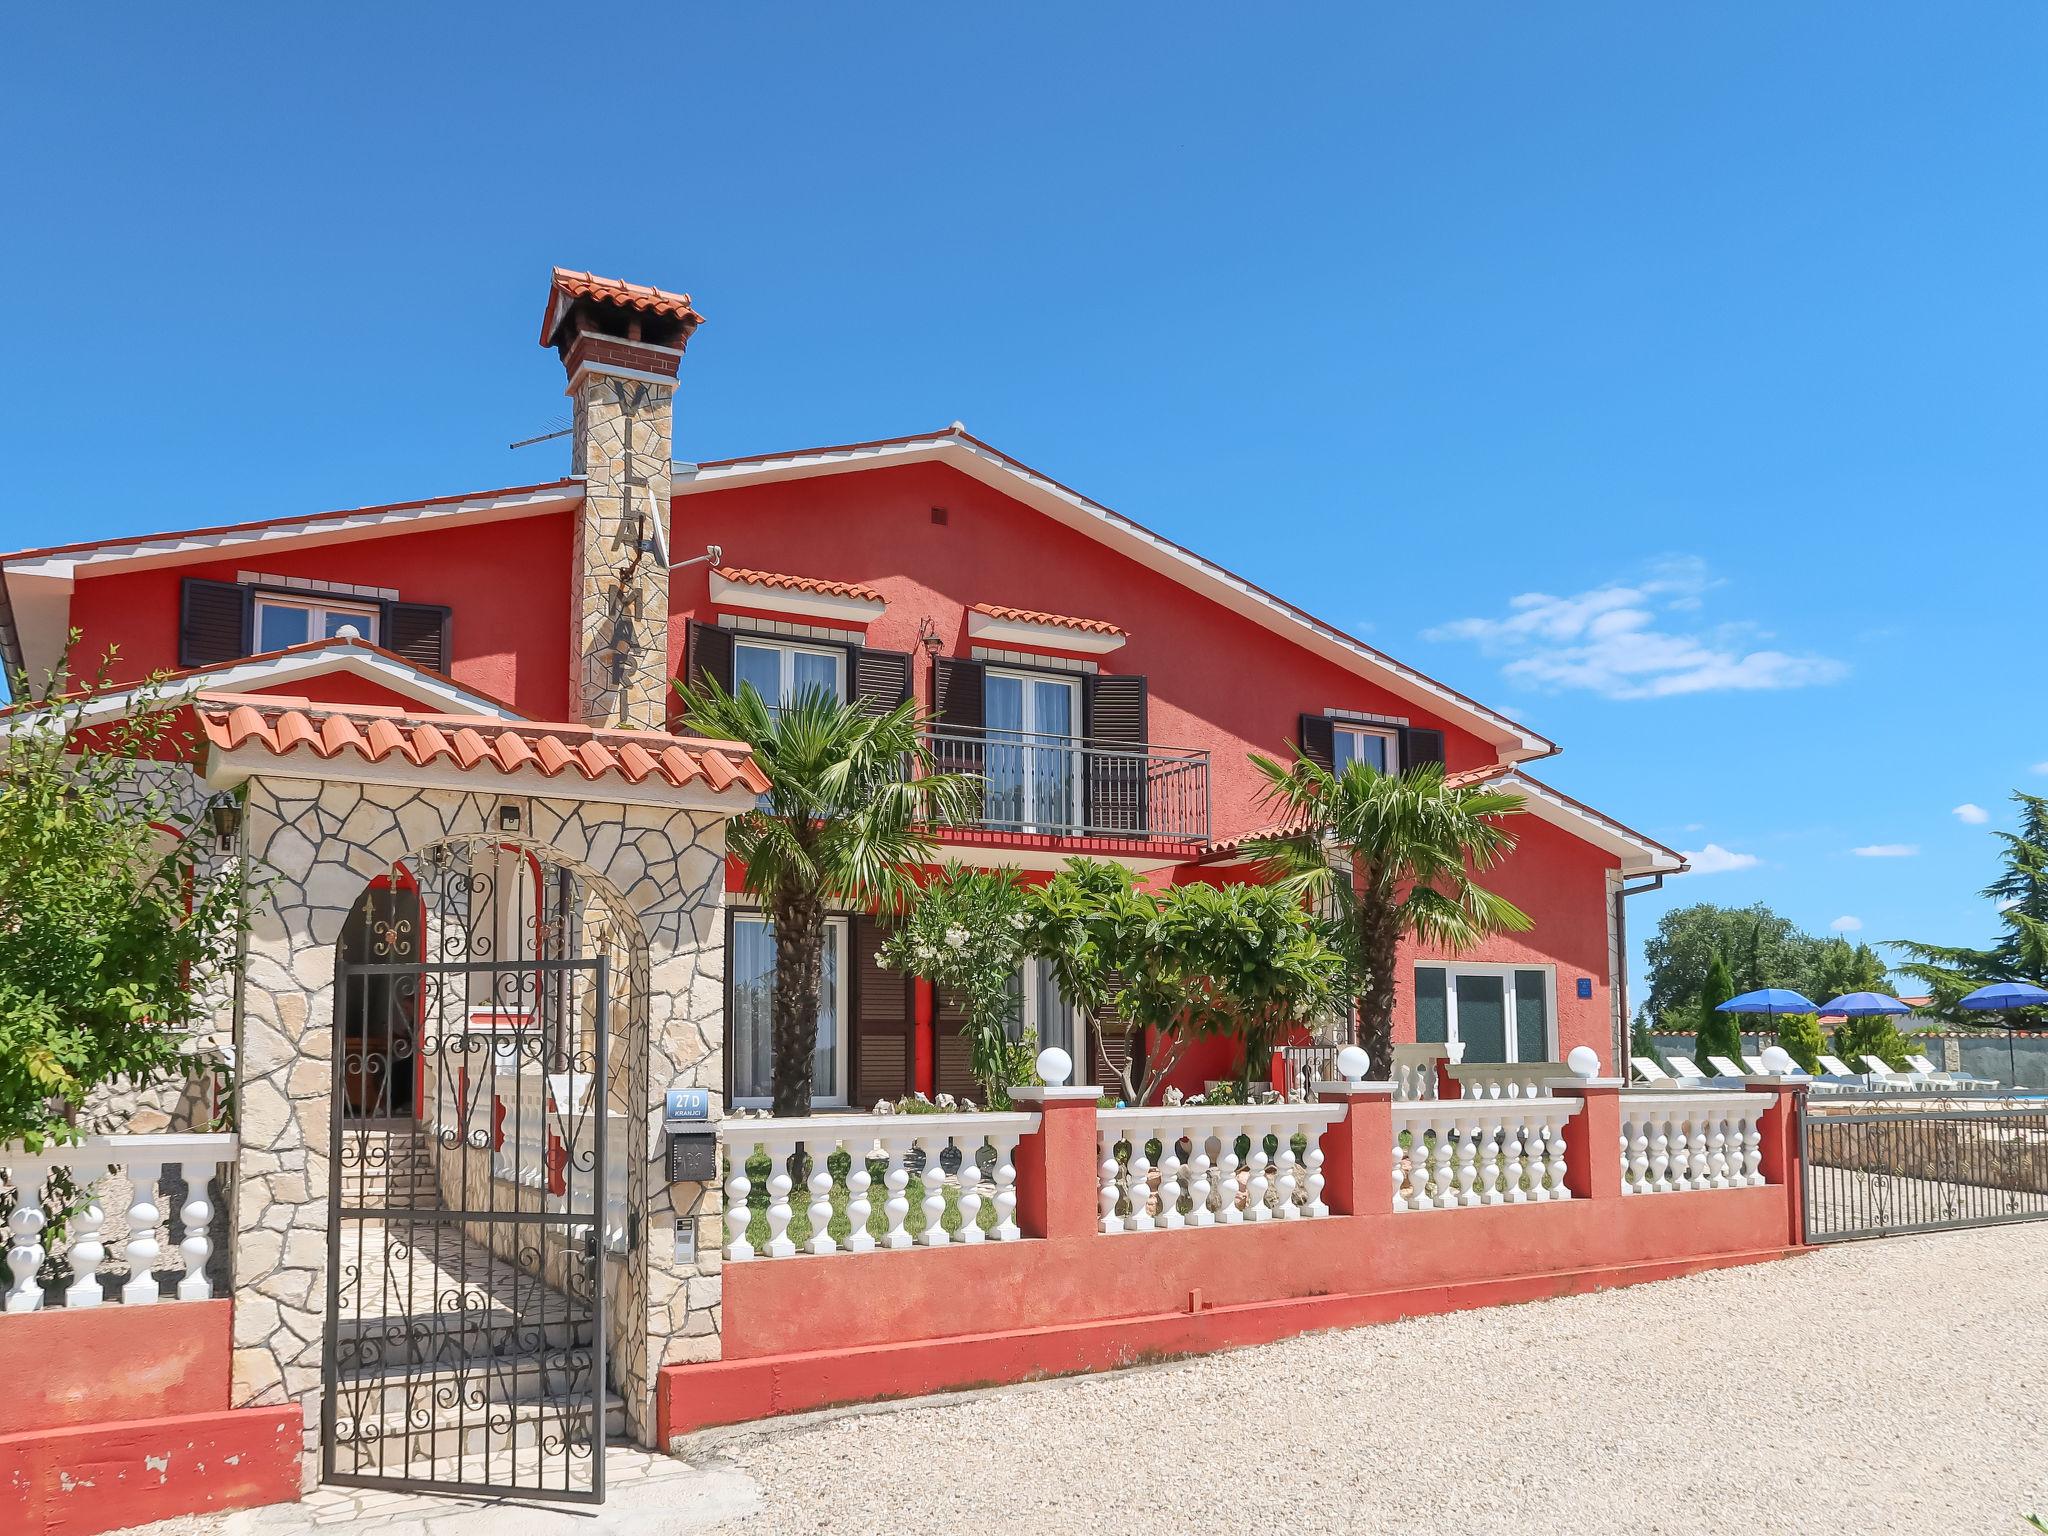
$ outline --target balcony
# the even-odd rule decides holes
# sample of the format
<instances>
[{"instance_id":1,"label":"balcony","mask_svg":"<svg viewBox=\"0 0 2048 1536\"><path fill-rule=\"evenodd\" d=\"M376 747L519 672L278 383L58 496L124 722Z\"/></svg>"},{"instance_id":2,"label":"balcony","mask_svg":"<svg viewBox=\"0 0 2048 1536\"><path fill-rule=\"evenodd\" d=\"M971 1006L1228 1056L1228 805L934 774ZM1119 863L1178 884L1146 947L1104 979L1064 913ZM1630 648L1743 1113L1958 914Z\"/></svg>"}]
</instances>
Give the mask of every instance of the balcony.
<instances>
[{"instance_id":1,"label":"balcony","mask_svg":"<svg viewBox=\"0 0 2048 1536\"><path fill-rule=\"evenodd\" d=\"M981 815L970 824L979 830L1035 836L1132 839L1200 846L1210 835L1210 776L1207 750L1126 743L980 727L936 726L925 733L936 770L977 775L984 784Z\"/></svg>"}]
</instances>

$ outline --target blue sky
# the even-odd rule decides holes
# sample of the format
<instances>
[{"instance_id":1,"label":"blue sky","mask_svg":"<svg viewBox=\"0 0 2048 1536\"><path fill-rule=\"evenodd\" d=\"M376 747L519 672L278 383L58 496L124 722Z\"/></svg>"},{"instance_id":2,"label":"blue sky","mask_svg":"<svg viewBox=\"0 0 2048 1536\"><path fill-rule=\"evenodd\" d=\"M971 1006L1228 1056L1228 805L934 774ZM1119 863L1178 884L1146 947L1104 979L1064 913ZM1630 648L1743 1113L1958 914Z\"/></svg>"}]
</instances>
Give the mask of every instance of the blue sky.
<instances>
[{"instance_id":1,"label":"blue sky","mask_svg":"<svg viewBox=\"0 0 2048 1536\"><path fill-rule=\"evenodd\" d=\"M2048 151L2048 9L2022 3L1967 6L780 7L618 11L365 5L316 19L300 8L106 14L41 7L14 17L0 124L0 270L11 305L0 385L0 546L270 515L553 476L559 446L506 451L562 412L554 364L534 343L546 267L555 262L691 289L709 318L686 362L678 451L693 458L920 430L958 418L980 435L1530 723L1567 746L1551 781L1721 868L1633 905L1638 935L1673 901L1765 899L1809 929L1975 942L1992 929L1980 888L2015 785L2047 791L2048 725L2030 628L2048 547L2048 207L2039 190Z\"/></svg>"}]
</instances>

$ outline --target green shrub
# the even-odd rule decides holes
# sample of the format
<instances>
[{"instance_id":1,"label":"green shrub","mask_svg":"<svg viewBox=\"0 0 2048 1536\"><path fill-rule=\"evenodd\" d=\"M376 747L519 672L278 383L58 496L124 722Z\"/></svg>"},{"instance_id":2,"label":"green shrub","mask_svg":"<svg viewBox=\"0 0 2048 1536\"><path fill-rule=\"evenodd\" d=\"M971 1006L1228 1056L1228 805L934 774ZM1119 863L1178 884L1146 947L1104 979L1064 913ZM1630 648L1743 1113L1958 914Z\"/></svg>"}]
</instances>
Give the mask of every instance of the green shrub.
<instances>
[{"instance_id":1,"label":"green shrub","mask_svg":"<svg viewBox=\"0 0 2048 1536\"><path fill-rule=\"evenodd\" d=\"M1891 1018L1884 1016L1847 1019L1835 1032L1835 1053L1853 1070L1861 1072L1864 1066L1861 1057L1865 1054L1877 1056L1895 1070L1906 1069L1908 1045Z\"/></svg>"},{"instance_id":2,"label":"green shrub","mask_svg":"<svg viewBox=\"0 0 2048 1536\"><path fill-rule=\"evenodd\" d=\"M1819 1057L1825 1043L1816 1015L1811 1014L1786 1015L1778 1020L1778 1043L1795 1061L1803 1071L1811 1074L1820 1072Z\"/></svg>"}]
</instances>

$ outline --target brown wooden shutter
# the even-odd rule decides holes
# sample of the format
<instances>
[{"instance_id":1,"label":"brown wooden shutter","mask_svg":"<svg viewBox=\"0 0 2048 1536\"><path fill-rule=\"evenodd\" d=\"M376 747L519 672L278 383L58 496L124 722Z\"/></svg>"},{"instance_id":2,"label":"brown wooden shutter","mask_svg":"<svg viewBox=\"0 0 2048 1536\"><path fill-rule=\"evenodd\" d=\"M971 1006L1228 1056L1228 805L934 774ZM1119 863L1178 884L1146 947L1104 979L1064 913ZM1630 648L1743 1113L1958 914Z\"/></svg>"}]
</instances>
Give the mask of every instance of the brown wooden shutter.
<instances>
[{"instance_id":1,"label":"brown wooden shutter","mask_svg":"<svg viewBox=\"0 0 2048 1536\"><path fill-rule=\"evenodd\" d=\"M874 714L885 714L909 700L912 692L912 655L908 653L850 646L852 689L853 697Z\"/></svg>"},{"instance_id":2,"label":"brown wooden shutter","mask_svg":"<svg viewBox=\"0 0 2048 1536\"><path fill-rule=\"evenodd\" d=\"M935 660L933 713L938 729L931 744L935 765L941 772L980 773L983 765L983 744L985 667L979 662L941 656Z\"/></svg>"},{"instance_id":3,"label":"brown wooden shutter","mask_svg":"<svg viewBox=\"0 0 2048 1536\"><path fill-rule=\"evenodd\" d=\"M1303 756L1325 770L1334 772L1334 724L1328 717L1303 713L1299 716L1298 743Z\"/></svg>"},{"instance_id":4,"label":"brown wooden shutter","mask_svg":"<svg viewBox=\"0 0 2048 1536\"><path fill-rule=\"evenodd\" d=\"M856 983L856 1027L853 1054L856 1108L869 1108L882 1099L893 1102L913 1092L915 1066L913 984L911 976L878 964L874 957L889 933L889 925L872 916L858 916L853 923L854 964Z\"/></svg>"},{"instance_id":5,"label":"brown wooden shutter","mask_svg":"<svg viewBox=\"0 0 2048 1536\"><path fill-rule=\"evenodd\" d=\"M1445 764L1445 736L1441 730L1403 727L1399 733L1400 760L1397 770L1404 771L1424 763Z\"/></svg>"},{"instance_id":6,"label":"brown wooden shutter","mask_svg":"<svg viewBox=\"0 0 2048 1536\"><path fill-rule=\"evenodd\" d=\"M686 681L699 686L707 680L715 682L728 693L732 692L734 672L734 642L731 633L717 626L691 621L688 627L686 666Z\"/></svg>"},{"instance_id":7,"label":"brown wooden shutter","mask_svg":"<svg viewBox=\"0 0 2048 1536\"><path fill-rule=\"evenodd\" d=\"M1085 820L1090 831L1135 832L1145 830L1150 799L1149 764L1143 752L1148 741L1148 680L1142 675L1095 675L1086 679L1084 690L1084 733L1090 740L1085 756Z\"/></svg>"},{"instance_id":8,"label":"brown wooden shutter","mask_svg":"<svg viewBox=\"0 0 2048 1536\"><path fill-rule=\"evenodd\" d=\"M200 667L237 660L250 654L251 590L238 584L189 577L182 581L178 660L181 667Z\"/></svg>"},{"instance_id":9,"label":"brown wooden shutter","mask_svg":"<svg viewBox=\"0 0 2048 1536\"><path fill-rule=\"evenodd\" d=\"M969 1018L963 1000L957 992L942 988L935 990L935 1092L979 1100L983 1091L972 1073L972 1045L964 1031Z\"/></svg>"},{"instance_id":10,"label":"brown wooden shutter","mask_svg":"<svg viewBox=\"0 0 2048 1536\"><path fill-rule=\"evenodd\" d=\"M449 671L451 663L450 639L452 612L447 606L392 602L384 606L382 647L403 657L414 665L443 674Z\"/></svg>"}]
</instances>

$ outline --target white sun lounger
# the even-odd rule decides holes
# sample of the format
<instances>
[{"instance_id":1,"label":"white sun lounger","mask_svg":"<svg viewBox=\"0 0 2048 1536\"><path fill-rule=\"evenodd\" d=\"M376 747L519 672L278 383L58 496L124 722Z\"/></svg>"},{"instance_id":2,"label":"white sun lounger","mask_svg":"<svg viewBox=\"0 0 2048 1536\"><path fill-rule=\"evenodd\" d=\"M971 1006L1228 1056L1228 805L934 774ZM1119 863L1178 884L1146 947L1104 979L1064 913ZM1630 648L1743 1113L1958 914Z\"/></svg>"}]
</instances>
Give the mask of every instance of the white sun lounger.
<instances>
[{"instance_id":1,"label":"white sun lounger","mask_svg":"<svg viewBox=\"0 0 2048 1536\"><path fill-rule=\"evenodd\" d=\"M1630 1062L1632 1070L1644 1085L1670 1087L1674 1081L1654 1059L1643 1057L1631 1057Z\"/></svg>"},{"instance_id":2,"label":"white sun lounger","mask_svg":"<svg viewBox=\"0 0 2048 1536\"><path fill-rule=\"evenodd\" d=\"M1892 1091L1903 1091L1920 1085L1923 1079L1917 1074L1895 1072L1883 1059L1866 1052L1860 1058L1867 1069L1872 1086L1880 1086Z\"/></svg>"},{"instance_id":3,"label":"white sun lounger","mask_svg":"<svg viewBox=\"0 0 2048 1536\"><path fill-rule=\"evenodd\" d=\"M1741 1059L1746 1072L1751 1075L1771 1075L1761 1056L1744 1054Z\"/></svg>"},{"instance_id":4,"label":"white sun lounger","mask_svg":"<svg viewBox=\"0 0 2048 1536\"><path fill-rule=\"evenodd\" d=\"M1722 1077L1739 1078L1745 1075L1745 1069L1739 1064L1726 1057L1717 1055L1708 1057L1709 1065L1713 1067L1715 1074Z\"/></svg>"},{"instance_id":5,"label":"white sun lounger","mask_svg":"<svg viewBox=\"0 0 2048 1536\"><path fill-rule=\"evenodd\" d=\"M1671 1069L1679 1078L1702 1082L1712 1075L1702 1071L1692 1058L1667 1054L1666 1060Z\"/></svg>"},{"instance_id":6,"label":"white sun lounger","mask_svg":"<svg viewBox=\"0 0 2048 1536\"><path fill-rule=\"evenodd\" d=\"M1828 1076L1850 1080L1860 1080L1863 1074L1853 1071L1837 1057L1822 1053L1817 1058Z\"/></svg>"},{"instance_id":7,"label":"white sun lounger","mask_svg":"<svg viewBox=\"0 0 2048 1536\"><path fill-rule=\"evenodd\" d=\"M1996 1080L1936 1068L1928 1057L1922 1054L1908 1055L1908 1062L1926 1081L1932 1084L1971 1088L1996 1087Z\"/></svg>"}]
</instances>

